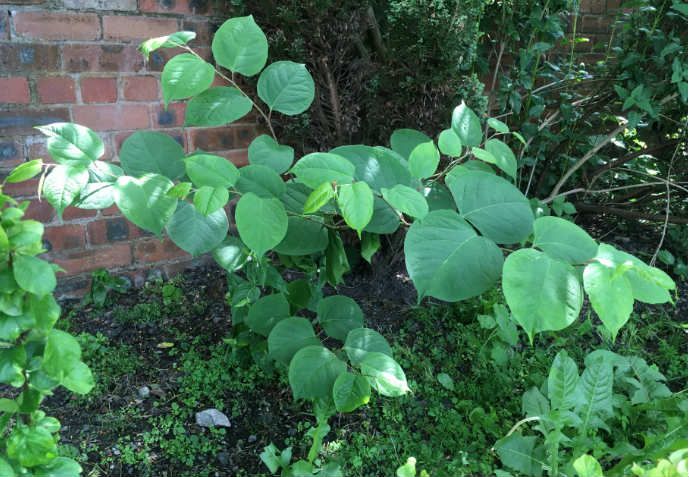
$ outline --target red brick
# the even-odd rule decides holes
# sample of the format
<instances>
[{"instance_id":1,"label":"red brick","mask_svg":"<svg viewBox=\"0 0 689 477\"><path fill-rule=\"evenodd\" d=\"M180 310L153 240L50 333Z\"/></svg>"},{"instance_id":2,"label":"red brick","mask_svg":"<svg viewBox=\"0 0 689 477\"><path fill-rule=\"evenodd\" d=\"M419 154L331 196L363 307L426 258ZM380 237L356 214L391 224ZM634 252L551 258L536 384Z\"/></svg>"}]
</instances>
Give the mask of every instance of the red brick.
<instances>
[{"instance_id":1,"label":"red brick","mask_svg":"<svg viewBox=\"0 0 689 477\"><path fill-rule=\"evenodd\" d=\"M97 15L90 13L62 13L39 11L17 12L13 15L16 35L25 38L44 40L95 40L100 38L100 23Z\"/></svg>"},{"instance_id":2,"label":"red brick","mask_svg":"<svg viewBox=\"0 0 689 477\"><path fill-rule=\"evenodd\" d=\"M605 8L605 0L581 0L580 7L580 13L592 13L599 14L604 12Z\"/></svg>"},{"instance_id":3,"label":"red brick","mask_svg":"<svg viewBox=\"0 0 689 477\"><path fill-rule=\"evenodd\" d=\"M115 10L132 11L137 9L137 0L64 0L63 3L65 8L80 10L86 9L103 10L108 10L112 11Z\"/></svg>"},{"instance_id":4,"label":"red brick","mask_svg":"<svg viewBox=\"0 0 689 477\"><path fill-rule=\"evenodd\" d=\"M237 148L247 148L254 138L258 135L256 131L256 127L252 125L251 126L245 125L235 125L231 128L234 129L235 135L235 143Z\"/></svg>"},{"instance_id":5,"label":"red brick","mask_svg":"<svg viewBox=\"0 0 689 477\"><path fill-rule=\"evenodd\" d=\"M140 0L139 4L139 8L141 12L162 13L200 14L207 14L209 9L207 4L211 2L202 1L200 2L192 0Z\"/></svg>"},{"instance_id":6,"label":"red brick","mask_svg":"<svg viewBox=\"0 0 689 477\"><path fill-rule=\"evenodd\" d=\"M37 80L37 89L40 102L45 104L68 103L76 103L75 86L74 80L70 77L45 77Z\"/></svg>"},{"instance_id":7,"label":"red brick","mask_svg":"<svg viewBox=\"0 0 689 477\"><path fill-rule=\"evenodd\" d=\"M92 77L90 78L82 78L80 86L81 88L81 92L82 102L87 103L111 103L117 101L117 78L100 78Z\"/></svg>"},{"instance_id":8,"label":"red brick","mask_svg":"<svg viewBox=\"0 0 689 477\"><path fill-rule=\"evenodd\" d=\"M109 269L123 267L127 266L131 264L131 248L128 242L113 244L95 249L80 250L51 257L52 261L64 269L67 275L73 275L101 268Z\"/></svg>"},{"instance_id":9,"label":"red brick","mask_svg":"<svg viewBox=\"0 0 689 477\"><path fill-rule=\"evenodd\" d=\"M182 258L188 258L191 256L180 249L168 238L161 239L155 238L147 238L134 242L134 259L135 263L151 263Z\"/></svg>"},{"instance_id":10,"label":"red brick","mask_svg":"<svg viewBox=\"0 0 689 477\"><path fill-rule=\"evenodd\" d=\"M63 221L69 221L83 219L92 218L97 215L97 211L95 210L82 209L75 207L67 207L63 213Z\"/></svg>"},{"instance_id":11,"label":"red brick","mask_svg":"<svg viewBox=\"0 0 689 477\"><path fill-rule=\"evenodd\" d=\"M49 252L53 252L81 248L85 247L85 237L84 226L79 224L64 225L45 227L44 241L45 247Z\"/></svg>"},{"instance_id":12,"label":"red brick","mask_svg":"<svg viewBox=\"0 0 689 477\"><path fill-rule=\"evenodd\" d=\"M182 24L182 30L187 31L192 31L196 33L196 37L194 40L194 45L207 44L211 44L211 37L217 26L212 24L207 20L200 21L188 20L184 20Z\"/></svg>"},{"instance_id":13,"label":"red brick","mask_svg":"<svg viewBox=\"0 0 689 477\"><path fill-rule=\"evenodd\" d=\"M69 111L65 108L50 108L48 109L34 109L7 111L0 111L0 135L33 135L36 133L35 126L59 122L70 121L70 116Z\"/></svg>"},{"instance_id":14,"label":"red brick","mask_svg":"<svg viewBox=\"0 0 689 477\"><path fill-rule=\"evenodd\" d=\"M142 129L150 127L148 107L145 105L82 105L73 107L74 122L84 125L98 131Z\"/></svg>"},{"instance_id":15,"label":"red brick","mask_svg":"<svg viewBox=\"0 0 689 477\"><path fill-rule=\"evenodd\" d=\"M162 128L178 127L184 125L184 120L186 107L186 103L173 103L169 105L166 111L163 104L156 104L151 106L151 118L153 127Z\"/></svg>"},{"instance_id":16,"label":"red brick","mask_svg":"<svg viewBox=\"0 0 689 477\"><path fill-rule=\"evenodd\" d=\"M4 44L1 46L2 52L0 55L0 70L3 74L23 72L34 72L57 71L60 66L60 57L58 45L47 45L27 43L17 43L15 44Z\"/></svg>"},{"instance_id":17,"label":"red brick","mask_svg":"<svg viewBox=\"0 0 689 477\"><path fill-rule=\"evenodd\" d=\"M144 61L142 56L137 50L136 46L126 45L64 45L62 51L64 71L71 72L138 72L144 68Z\"/></svg>"},{"instance_id":18,"label":"red brick","mask_svg":"<svg viewBox=\"0 0 689 477\"><path fill-rule=\"evenodd\" d=\"M241 149L243 150L218 151L211 151L218 155L224 157L230 161L239 168L248 164L248 155L247 150Z\"/></svg>"},{"instance_id":19,"label":"red brick","mask_svg":"<svg viewBox=\"0 0 689 477\"><path fill-rule=\"evenodd\" d=\"M45 136L38 136L31 138L26 138L27 150L27 155L30 159L41 158L45 161L49 163L49 154L46 143L47 139Z\"/></svg>"},{"instance_id":20,"label":"red brick","mask_svg":"<svg viewBox=\"0 0 689 477\"><path fill-rule=\"evenodd\" d=\"M163 70L165 64L173 57L181 53L185 52L185 50L178 48L173 48L169 49L161 49L152 53L147 64L147 69L152 72L159 72ZM212 57L210 48L200 47L202 48L195 47L194 50L201 58L207 61L211 61Z\"/></svg>"},{"instance_id":21,"label":"red brick","mask_svg":"<svg viewBox=\"0 0 689 477\"><path fill-rule=\"evenodd\" d=\"M79 276L65 277L61 277L58 283L55 292L57 300L70 299L82 298L90 289L91 285L91 274L83 274Z\"/></svg>"},{"instance_id":22,"label":"red brick","mask_svg":"<svg viewBox=\"0 0 689 477\"><path fill-rule=\"evenodd\" d=\"M24 216L25 219L30 219L39 221L43 223L49 223L55 215L55 212L53 208L47 201L43 200L39 201L37 199L31 201L29 206Z\"/></svg>"},{"instance_id":23,"label":"red brick","mask_svg":"<svg viewBox=\"0 0 689 477\"><path fill-rule=\"evenodd\" d=\"M131 223L123 217L116 217L114 218L102 219L90 222L87 227L88 235L88 240L90 245L101 245L114 242L136 239L149 234Z\"/></svg>"},{"instance_id":24,"label":"red brick","mask_svg":"<svg viewBox=\"0 0 689 477\"><path fill-rule=\"evenodd\" d=\"M146 101L157 100L160 98L159 93L159 78L152 76L128 76L123 78L123 95L125 100L132 101Z\"/></svg>"},{"instance_id":25,"label":"red brick","mask_svg":"<svg viewBox=\"0 0 689 477\"><path fill-rule=\"evenodd\" d=\"M21 143L18 141L10 139L0 139L0 167L5 168L12 168L24 162L24 149Z\"/></svg>"},{"instance_id":26,"label":"red brick","mask_svg":"<svg viewBox=\"0 0 689 477\"><path fill-rule=\"evenodd\" d=\"M30 96L28 82L25 77L11 77L7 78L0 78L0 103L26 104L30 102Z\"/></svg>"},{"instance_id":27,"label":"red brick","mask_svg":"<svg viewBox=\"0 0 689 477\"><path fill-rule=\"evenodd\" d=\"M3 186L3 192L15 198L22 198L36 196L38 189L39 178L35 178L30 180L12 184L8 183Z\"/></svg>"},{"instance_id":28,"label":"red brick","mask_svg":"<svg viewBox=\"0 0 689 477\"><path fill-rule=\"evenodd\" d=\"M111 16L103 16L103 21L104 39L131 41L141 41L149 38L167 35L178 31L178 23L176 19L166 18L150 18L139 16Z\"/></svg>"},{"instance_id":29,"label":"red brick","mask_svg":"<svg viewBox=\"0 0 689 477\"><path fill-rule=\"evenodd\" d=\"M117 206L116 205L112 205L106 209L101 210L101 215L106 216L121 216L121 214Z\"/></svg>"},{"instance_id":30,"label":"red brick","mask_svg":"<svg viewBox=\"0 0 689 477\"><path fill-rule=\"evenodd\" d=\"M9 17L8 12L4 10L0 12L0 40L10 40Z\"/></svg>"},{"instance_id":31,"label":"red brick","mask_svg":"<svg viewBox=\"0 0 689 477\"><path fill-rule=\"evenodd\" d=\"M234 135L232 130L227 128L215 128L211 129L195 129L190 131L191 145L190 149L193 150L200 149L206 151L220 151L233 149L236 147Z\"/></svg>"},{"instance_id":32,"label":"red brick","mask_svg":"<svg viewBox=\"0 0 689 477\"><path fill-rule=\"evenodd\" d=\"M583 15L580 19L581 23L581 31L585 33L603 33L607 34L610 30L610 26L613 19L609 17L597 15Z\"/></svg>"}]
</instances>

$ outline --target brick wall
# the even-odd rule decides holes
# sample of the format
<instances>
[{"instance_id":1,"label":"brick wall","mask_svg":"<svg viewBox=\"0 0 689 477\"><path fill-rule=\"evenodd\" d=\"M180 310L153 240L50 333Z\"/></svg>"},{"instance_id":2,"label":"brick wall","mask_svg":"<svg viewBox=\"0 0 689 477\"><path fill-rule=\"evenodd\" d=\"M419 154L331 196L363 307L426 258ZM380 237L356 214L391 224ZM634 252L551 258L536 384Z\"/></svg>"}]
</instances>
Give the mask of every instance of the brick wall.
<instances>
[{"instance_id":1,"label":"brick wall","mask_svg":"<svg viewBox=\"0 0 689 477\"><path fill-rule=\"evenodd\" d=\"M115 161L121 144L135 129L158 130L171 135L190 152L199 148L222 155L238 165L246 164L246 147L255 134L255 124L251 119L224 129L183 128L184 103L173 103L166 112L162 105L159 78L165 62L175 52L168 50L154 53L146 64L136 48L141 40L182 30L196 31L197 39L192 43L203 56L210 57L210 33L231 13L217 8L230 2L193 0L0 0L0 174L25 161L40 157L48 161L44 138L36 133L32 126L59 121L72 121L88 126L100 134L106 146L105 160ZM98 212L70 208L59 221L49 204L36 198L37 180L9 186L5 190L14 196L32 199L26 216L46 223L46 247L49 251L48 257L66 270L61 279L61 288L65 294L78 294L87 286L91 271L102 268L128 275L138 284L152 271L168 276L192 263L191 258L166 239L160 240L142 231L121 217L114 208Z\"/></svg>"}]
</instances>

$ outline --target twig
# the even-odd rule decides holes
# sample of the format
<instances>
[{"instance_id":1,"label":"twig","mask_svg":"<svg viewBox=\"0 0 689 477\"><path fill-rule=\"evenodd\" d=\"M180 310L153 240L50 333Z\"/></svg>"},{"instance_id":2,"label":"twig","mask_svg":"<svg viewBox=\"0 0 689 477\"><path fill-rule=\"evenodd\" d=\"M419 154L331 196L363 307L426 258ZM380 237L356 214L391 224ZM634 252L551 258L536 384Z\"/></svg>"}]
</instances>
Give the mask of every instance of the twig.
<instances>
[{"instance_id":1,"label":"twig","mask_svg":"<svg viewBox=\"0 0 689 477\"><path fill-rule=\"evenodd\" d=\"M665 219L662 230L660 240L650 261L650 266L655 266L655 262L662 247L666 236L670 214L670 177L672 169L677 153L679 149L679 144L675 149L668 169L666 187L666 202Z\"/></svg>"},{"instance_id":2,"label":"twig","mask_svg":"<svg viewBox=\"0 0 689 477\"><path fill-rule=\"evenodd\" d=\"M658 222L662 222L666 220L670 223L677 224L682 224L686 225L688 222L686 217L674 216L670 215L668 216L639 212L629 211L622 209L600 205L583 203L578 202L574 204L576 209L580 211L587 212L605 213L629 219L638 220L644 220Z\"/></svg>"}]
</instances>

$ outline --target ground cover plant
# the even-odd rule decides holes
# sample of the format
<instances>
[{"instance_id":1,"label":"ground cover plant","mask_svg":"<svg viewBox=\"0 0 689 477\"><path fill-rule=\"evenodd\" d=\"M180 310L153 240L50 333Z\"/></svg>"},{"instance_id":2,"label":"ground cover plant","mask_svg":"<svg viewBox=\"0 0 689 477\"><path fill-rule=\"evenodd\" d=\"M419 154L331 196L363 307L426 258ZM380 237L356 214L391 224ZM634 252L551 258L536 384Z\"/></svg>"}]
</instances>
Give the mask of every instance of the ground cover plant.
<instances>
[{"instance_id":1,"label":"ground cover plant","mask_svg":"<svg viewBox=\"0 0 689 477\"><path fill-rule=\"evenodd\" d=\"M588 320L608 347L620 339L637 303L656 305L671 302L676 288L671 276L610 244L596 241L587 232L567 219L549 215L541 200L529 200L516 185L520 163L506 140L527 144L525 138L494 117L484 121L464 103L459 104L436 140L414 129L395 129L387 146L346 145L296 158L293 148L279 143L272 125L273 114L296 115L305 111L314 99L314 81L304 65L288 61L267 62L268 40L251 16L228 19L217 32L211 45L216 67L203 59L188 45L195 35L185 31L146 41L139 47L144 57L160 48L184 49L166 64L161 77L164 102L189 99L185 121L188 126L223 126L255 111L264 121L268 130L249 145L249 165L239 170L223 158L200 151L187 151L165 134L142 131L129 136L119 152L120 166L102 161L103 145L98 135L83 125L58 123L40 127L55 164L29 163L14 172L24 179L41 174L42 196L61 213L69 206L99 210L115 204L132 223L159 236L164 232L181 248L196 256L209 252L227 273L227 300L232 326L223 343L211 346L205 359L194 351L201 338L185 335L155 345L174 356L181 348L180 394L163 415L157 412L146 418L150 429L135 442L120 441L122 462L154 474L152 448L179 464L193 468L197 454L217 454L223 448L226 429L212 428L204 439L180 426L198 402L227 405L221 384L252 394L272 375L287 384L296 403L309 403L311 420L298 428L300 441L289 440L283 445L267 442L259 456L270 474L337 476L358 460L331 458L335 423L385 398L410 399L411 385L403 368L415 365L388 337L368 326L361 305L351 297L333 292L359 257L371 263L389 237L402 239L405 264L419 306L435 300L459 302L499 291L477 320L488 337L478 353L498 366L510 365L523 332L530 347L542 333L561 331L577 325L586 299ZM588 361L580 378L576 364L563 353L556 355L546 383L534 379L524 406L527 422L538 420L545 444L512 428L503 439L494 415L479 406L469 413L479 426L491 429L483 439L495 439L495 451L508 473L560 475L598 460L612 473L643 460L658 460L686 442L686 433L659 449L639 445L635 435L615 434L614 440L600 438L596 431L626 424L648 410L686 421L686 400L674 395L675 408L666 409L654 400L672 397L663 375L636 356L600 352ZM122 314L121 321L145 318L147 327L166 314L142 303L144 311ZM8 463L17 469L49 461L29 462L6 441ZM87 375L74 342L65 373ZM90 298L95 305L105 302L104 293L119 286L101 276L100 287ZM96 356L108 342L100 335L84 336L85 347ZM234 76L257 77L255 97L239 87ZM248 373L218 373L219 369L236 368L242 355L256 367ZM174 305L183 296L168 286L162 288L162 306ZM454 380L447 370L433 376L445 390L454 390ZM612 394L615 376L632 405ZM652 418L637 432L663 433ZM415 472L413 459L396 470L401 476ZM627 412L619 423L611 418L613 406ZM239 401L231 406L232 418L247 411ZM476 470L493 468L488 458ZM218 75L227 86L211 86ZM617 462L634 449L633 460ZM204 359L215 365L202 371ZM229 210L236 233L230 233ZM84 393L86 387L66 387ZM19 345L10 339L10 351Z\"/></svg>"}]
</instances>

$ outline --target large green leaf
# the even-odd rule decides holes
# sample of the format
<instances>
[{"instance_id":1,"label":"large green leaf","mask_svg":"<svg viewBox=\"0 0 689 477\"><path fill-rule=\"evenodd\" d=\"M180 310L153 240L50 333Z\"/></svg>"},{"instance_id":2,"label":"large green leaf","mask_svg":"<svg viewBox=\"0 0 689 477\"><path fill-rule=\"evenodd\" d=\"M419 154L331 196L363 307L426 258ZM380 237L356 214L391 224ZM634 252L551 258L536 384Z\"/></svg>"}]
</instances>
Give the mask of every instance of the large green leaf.
<instances>
[{"instance_id":1,"label":"large green leaf","mask_svg":"<svg viewBox=\"0 0 689 477\"><path fill-rule=\"evenodd\" d=\"M604 477L603 471L598 461L593 457L585 453L572 462L573 467L577 473L578 477Z\"/></svg>"},{"instance_id":2,"label":"large green leaf","mask_svg":"<svg viewBox=\"0 0 689 477\"><path fill-rule=\"evenodd\" d=\"M251 99L235 87L229 87L220 86L210 88L195 96L188 102L185 114L185 126L221 126L239 120L251 111L253 107Z\"/></svg>"},{"instance_id":3,"label":"large green leaf","mask_svg":"<svg viewBox=\"0 0 689 477\"><path fill-rule=\"evenodd\" d=\"M81 475L82 469L78 463L72 459L64 457L57 457L47 464L32 469L32 473L33 477L78 477Z\"/></svg>"},{"instance_id":4,"label":"large green leaf","mask_svg":"<svg viewBox=\"0 0 689 477\"><path fill-rule=\"evenodd\" d=\"M227 216L224 210L220 209L207 215L201 213L193 206L186 202L181 202L166 227L167 233L175 244L187 252L195 256L208 252L216 248L226 237L229 227Z\"/></svg>"},{"instance_id":5,"label":"large green leaf","mask_svg":"<svg viewBox=\"0 0 689 477\"><path fill-rule=\"evenodd\" d=\"M453 158L461 156L462 150L462 143L456 133L451 129L446 129L441 132L438 139L438 146L441 152L446 155Z\"/></svg>"},{"instance_id":6,"label":"large green leaf","mask_svg":"<svg viewBox=\"0 0 689 477\"><path fill-rule=\"evenodd\" d=\"M428 212L428 205L425 198L421 193L410 187L399 184L390 189L381 189L383 197L389 204L399 211L412 217L417 218L422 218L426 216Z\"/></svg>"},{"instance_id":7,"label":"large green leaf","mask_svg":"<svg viewBox=\"0 0 689 477\"><path fill-rule=\"evenodd\" d=\"M346 364L341 361L330 351L322 346L307 346L296 353L290 363L288 375L289 382L295 399L326 399L331 397L334 384L338 376L346 371Z\"/></svg>"},{"instance_id":8,"label":"large green leaf","mask_svg":"<svg viewBox=\"0 0 689 477\"><path fill-rule=\"evenodd\" d=\"M163 95L163 99L166 106L170 101L188 98L201 93L209 88L214 80L215 72L213 66L202 59L198 56L190 53L182 53L174 57L165 64L161 77L161 83Z\"/></svg>"},{"instance_id":9,"label":"large green leaf","mask_svg":"<svg viewBox=\"0 0 689 477\"><path fill-rule=\"evenodd\" d=\"M248 160L250 164L261 165L269 167L279 174L286 172L291 166L294 159L294 149L290 146L278 144L272 137L262 134L255 138L248 147Z\"/></svg>"},{"instance_id":10,"label":"large green leaf","mask_svg":"<svg viewBox=\"0 0 689 477\"><path fill-rule=\"evenodd\" d=\"M58 456L57 444L55 439L49 430L43 427L20 424L15 427L7 438L6 443L6 451L9 458L16 461L23 467L32 467L40 465L47 464Z\"/></svg>"},{"instance_id":11,"label":"large green leaf","mask_svg":"<svg viewBox=\"0 0 689 477\"><path fill-rule=\"evenodd\" d=\"M628 320L633 310L634 299L632 287L626 276L615 269L607 267L600 263L594 262L587 265L583 273L584 287L594 310L597 314L614 339L621 328Z\"/></svg>"},{"instance_id":12,"label":"large green leaf","mask_svg":"<svg viewBox=\"0 0 689 477\"><path fill-rule=\"evenodd\" d=\"M17 283L22 289L39 296L50 294L55 289L56 283L55 271L50 263L33 256L18 255L14 255L12 270L15 279Z\"/></svg>"},{"instance_id":13,"label":"large green leaf","mask_svg":"<svg viewBox=\"0 0 689 477\"><path fill-rule=\"evenodd\" d=\"M596 243L587 232L570 221L558 217L547 216L537 219L534 223L534 246L541 249L553 258L565 261L572 264L584 264L596 255L598 247Z\"/></svg>"},{"instance_id":14,"label":"large green leaf","mask_svg":"<svg viewBox=\"0 0 689 477\"><path fill-rule=\"evenodd\" d=\"M365 377L346 372L339 375L334 383L333 390L333 398L337 411L342 412L351 412L368 403L370 399L371 391L369 382Z\"/></svg>"},{"instance_id":15,"label":"large green leaf","mask_svg":"<svg viewBox=\"0 0 689 477\"><path fill-rule=\"evenodd\" d=\"M331 199L335 198L335 192L331 183L327 182L326 181L309 194L303 206L303 214L313 214L318 211L329 203Z\"/></svg>"},{"instance_id":16,"label":"large green leaf","mask_svg":"<svg viewBox=\"0 0 689 477\"><path fill-rule=\"evenodd\" d=\"M60 330L52 329L47 338L41 369L49 376L60 382L77 364L81 362L81 349L76 339L68 333Z\"/></svg>"},{"instance_id":17,"label":"large green leaf","mask_svg":"<svg viewBox=\"0 0 689 477\"><path fill-rule=\"evenodd\" d=\"M287 317L289 318L279 319L274 325L268 336L268 345L269 355L274 359L285 364L289 364L295 354L300 350L308 346L320 345L320 341L315 334L312 325L306 318L298 317Z\"/></svg>"},{"instance_id":18,"label":"large green leaf","mask_svg":"<svg viewBox=\"0 0 689 477\"><path fill-rule=\"evenodd\" d=\"M422 132L412 129L397 129L391 134L390 141L391 148L405 159L409 159L411 153L419 144L431 142L431 138Z\"/></svg>"},{"instance_id":19,"label":"large green leaf","mask_svg":"<svg viewBox=\"0 0 689 477\"><path fill-rule=\"evenodd\" d=\"M426 296L431 296L447 301L457 301L479 295L494 286L500 276L503 260L502 252L493 242L477 235L473 228L454 212L449 210L438 210L429 213L426 217L415 222L410 228L405 239L404 247L407 270L417 290L420 299Z\"/></svg>"},{"instance_id":20,"label":"large green leaf","mask_svg":"<svg viewBox=\"0 0 689 477\"><path fill-rule=\"evenodd\" d=\"M338 184L348 184L352 182L355 171L355 166L345 158L336 154L315 152L304 156L292 167L291 171L296 177L298 181L313 189L325 182L334 182Z\"/></svg>"},{"instance_id":21,"label":"large green leaf","mask_svg":"<svg viewBox=\"0 0 689 477\"><path fill-rule=\"evenodd\" d=\"M580 434L585 435L586 429L604 427L602 419L612 416L613 410L613 367L603 354L594 359L590 360L580 378L574 394L575 410L582 420Z\"/></svg>"},{"instance_id":22,"label":"large green leaf","mask_svg":"<svg viewBox=\"0 0 689 477\"><path fill-rule=\"evenodd\" d=\"M567 352L563 350L558 353L552 363L548 377L548 395L552 409L567 410L573 408L576 402L574 398L574 393L576 389L579 377L577 365L572 358L568 356Z\"/></svg>"},{"instance_id":23,"label":"large green leaf","mask_svg":"<svg viewBox=\"0 0 689 477\"><path fill-rule=\"evenodd\" d=\"M268 66L260 75L257 86L257 94L268 106L271 111L277 111L287 115L297 115L307 110L314 98L315 88L313 80L305 65L288 61L278 61Z\"/></svg>"},{"instance_id":24,"label":"large green leaf","mask_svg":"<svg viewBox=\"0 0 689 477\"><path fill-rule=\"evenodd\" d=\"M203 153L199 153L185 158L183 164L189 177L196 187L206 186L228 188L233 186L238 180L240 175L239 171L233 164L223 157Z\"/></svg>"},{"instance_id":25,"label":"large green leaf","mask_svg":"<svg viewBox=\"0 0 689 477\"><path fill-rule=\"evenodd\" d=\"M327 247L328 243L328 237L326 227L316 219L311 220L295 216L288 218L288 225L287 232L283 240L274 248L276 252L284 255L297 256L308 255L324 251Z\"/></svg>"},{"instance_id":26,"label":"large green leaf","mask_svg":"<svg viewBox=\"0 0 689 477\"><path fill-rule=\"evenodd\" d=\"M236 187L241 193L245 194L250 192L264 198L273 198L280 199L286 191L286 186L279 174L269 167L261 165L249 165L242 167L239 171L240 175Z\"/></svg>"},{"instance_id":27,"label":"large green leaf","mask_svg":"<svg viewBox=\"0 0 689 477\"><path fill-rule=\"evenodd\" d=\"M515 319L524 329L532 341L534 334L542 331L559 330L568 326L578 317L583 301L583 294L577 273L571 265L551 258L547 255L534 249L521 249L509 255L504 265L502 286L506 300Z\"/></svg>"},{"instance_id":28,"label":"large green leaf","mask_svg":"<svg viewBox=\"0 0 689 477\"><path fill-rule=\"evenodd\" d=\"M12 169L3 182L10 183L19 183L30 179L41 173L43 169L43 159L34 159L23 163Z\"/></svg>"},{"instance_id":29,"label":"large green leaf","mask_svg":"<svg viewBox=\"0 0 689 477\"><path fill-rule=\"evenodd\" d=\"M383 188L391 188L398 184L410 185L411 177L406 161L393 151L384 148L361 145L348 145L337 147L329 152L343 157L355 166L354 178L358 181L365 181L373 190L378 191Z\"/></svg>"},{"instance_id":30,"label":"large green leaf","mask_svg":"<svg viewBox=\"0 0 689 477\"><path fill-rule=\"evenodd\" d=\"M233 272L239 269L246 263L248 256L248 251L239 238L232 236L228 236L213 252L213 256L216 261L221 267L230 272Z\"/></svg>"},{"instance_id":31,"label":"large green leaf","mask_svg":"<svg viewBox=\"0 0 689 477\"><path fill-rule=\"evenodd\" d=\"M212 44L212 51L216 62L231 71L247 76L252 76L258 73L265 65L268 54L268 43L265 35L261 29L255 22L252 16L232 18L224 22L215 34Z\"/></svg>"},{"instance_id":32,"label":"large green leaf","mask_svg":"<svg viewBox=\"0 0 689 477\"><path fill-rule=\"evenodd\" d=\"M139 45L138 49L147 61L150 54L154 51L161 48L172 48L181 46L196 38L196 33L189 31L181 31L159 37L151 38L143 42Z\"/></svg>"},{"instance_id":33,"label":"large green leaf","mask_svg":"<svg viewBox=\"0 0 689 477\"><path fill-rule=\"evenodd\" d=\"M145 131L137 131L127 138L122 145L119 156L124 171L129 175L139 177L148 173L159 174L167 177L172 180L178 179L184 175L184 148L169 135L157 132Z\"/></svg>"},{"instance_id":34,"label":"large green leaf","mask_svg":"<svg viewBox=\"0 0 689 477\"><path fill-rule=\"evenodd\" d=\"M462 217L471 223L486 237L498 243L510 244L520 242L529 236L532 232L534 217L528 199L515 187L504 179L489 173L478 171L471 171L462 174L448 184Z\"/></svg>"},{"instance_id":35,"label":"large green leaf","mask_svg":"<svg viewBox=\"0 0 689 477\"><path fill-rule=\"evenodd\" d=\"M377 352L392 356L392 350L386 339L382 335L376 331L368 328L358 328L350 331L347 335L345 342L344 349L350 361L354 365L358 365L363 359L366 354L370 352Z\"/></svg>"},{"instance_id":36,"label":"large green leaf","mask_svg":"<svg viewBox=\"0 0 689 477\"><path fill-rule=\"evenodd\" d=\"M348 297L340 295L335 295L320 300L317 308L318 318L319 322L328 336L339 340L344 341L350 331L363 327L363 313L358 304L352 299Z\"/></svg>"},{"instance_id":37,"label":"large green leaf","mask_svg":"<svg viewBox=\"0 0 689 477\"><path fill-rule=\"evenodd\" d=\"M406 377L402 369L396 361L389 355L379 352L368 352L358 364L363 375L366 376L373 388L381 394L388 397L396 397L404 395L410 390L407 383Z\"/></svg>"},{"instance_id":38,"label":"large green leaf","mask_svg":"<svg viewBox=\"0 0 689 477\"><path fill-rule=\"evenodd\" d=\"M362 231L371 220L374 209L374 196L368 184L364 182L357 182L353 184L345 184L338 187L337 204L347 225L356 231L360 236Z\"/></svg>"},{"instance_id":39,"label":"large green leaf","mask_svg":"<svg viewBox=\"0 0 689 477\"><path fill-rule=\"evenodd\" d=\"M502 463L506 466L520 473L521 475L539 477L542 473L542 469L545 464L543 461L543 456L539 455L536 449L537 436L523 436L517 433L513 433L497 441L494 447Z\"/></svg>"},{"instance_id":40,"label":"large green leaf","mask_svg":"<svg viewBox=\"0 0 689 477\"><path fill-rule=\"evenodd\" d=\"M275 293L260 298L250 306L245 322L251 330L263 336L268 337L276 324L280 321L290 316L290 306L284 294L280 293ZM306 333L307 336L314 336L312 327L308 328L303 326L304 329L309 329L311 333ZM295 329L301 328L298 324ZM285 331L291 330L288 326ZM289 362L289 358L285 362Z\"/></svg>"},{"instance_id":41,"label":"large green leaf","mask_svg":"<svg viewBox=\"0 0 689 477\"><path fill-rule=\"evenodd\" d=\"M382 198L374 196L373 215L369 223L364 229L365 232L380 234L390 234L395 232L400 226L400 219L397 213L393 210L391 206L385 202Z\"/></svg>"},{"instance_id":42,"label":"large green leaf","mask_svg":"<svg viewBox=\"0 0 689 477\"><path fill-rule=\"evenodd\" d=\"M228 190L222 187L201 186L194 195L193 201L194 207L201 215L206 216L210 215L224 207L229 200L229 194Z\"/></svg>"},{"instance_id":43,"label":"large green leaf","mask_svg":"<svg viewBox=\"0 0 689 477\"><path fill-rule=\"evenodd\" d=\"M88 170L80 166L74 166L56 165L50 172L43 183L43 194L45 198L56 210L60 218L64 210L74 202L88 182L89 178Z\"/></svg>"},{"instance_id":44,"label":"large green leaf","mask_svg":"<svg viewBox=\"0 0 689 477\"><path fill-rule=\"evenodd\" d=\"M507 144L497 139L491 139L485 142L484 148L495 158L495 165L509 176L515 179L517 171L517 162L514 154Z\"/></svg>"},{"instance_id":45,"label":"large green leaf","mask_svg":"<svg viewBox=\"0 0 689 477\"><path fill-rule=\"evenodd\" d=\"M168 196L167 192L173 187L173 183L165 176L154 174L148 174L138 178L126 176L119 177L114 188L113 195L116 204L125 217L136 225L159 236L175 211L177 204L177 199Z\"/></svg>"},{"instance_id":46,"label":"large green leaf","mask_svg":"<svg viewBox=\"0 0 689 477\"><path fill-rule=\"evenodd\" d=\"M247 193L241 197L237 204L235 214L235 220L240 237L245 244L259 256L263 254L280 243L286 235L288 226L288 220L286 212L281 202L276 199L260 197L253 193Z\"/></svg>"},{"instance_id":47,"label":"large green leaf","mask_svg":"<svg viewBox=\"0 0 689 477\"><path fill-rule=\"evenodd\" d=\"M53 123L48 125L37 127L37 129L47 136L46 146L49 153L56 162L68 166L76 166L87 167L91 162L95 161L104 154L104 145L99 135L88 128L74 123Z\"/></svg>"},{"instance_id":48,"label":"large green leaf","mask_svg":"<svg viewBox=\"0 0 689 477\"><path fill-rule=\"evenodd\" d=\"M456 211L456 205L452 196L448 188L444 185L438 182L433 182L423 189L423 194L427 202L430 211L446 209Z\"/></svg>"},{"instance_id":49,"label":"large green leaf","mask_svg":"<svg viewBox=\"0 0 689 477\"><path fill-rule=\"evenodd\" d=\"M452 129L459 138L464 146L477 146L482 142L483 134L479 118L463 101L461 104L454 109L452 117Z\"/></svg>"},{"instance_id":50,"label":"large green leaf","mask_svg":"<svg viewBox=\"0 0 689 477\"><path fill-rule=\"evenodd\" d=\"M412 176L416 178L422 179L430 177L436 172L440 159L440 153L432 140L428 142L419 144L411 152L409 156L409 169Z\"/></svg>"}]
</instances>

